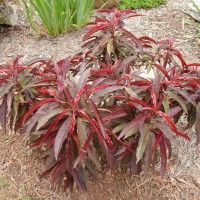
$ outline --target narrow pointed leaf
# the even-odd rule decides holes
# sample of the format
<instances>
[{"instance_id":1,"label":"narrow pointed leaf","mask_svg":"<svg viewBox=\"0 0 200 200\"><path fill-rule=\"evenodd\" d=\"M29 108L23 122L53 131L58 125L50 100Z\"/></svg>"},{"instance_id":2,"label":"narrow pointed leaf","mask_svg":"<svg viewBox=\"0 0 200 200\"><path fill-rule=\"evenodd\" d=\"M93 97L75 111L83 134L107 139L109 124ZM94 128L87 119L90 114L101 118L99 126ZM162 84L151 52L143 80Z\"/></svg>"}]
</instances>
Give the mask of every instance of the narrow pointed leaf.
<instances>
[{"instance_id":1,"label":"narrow pointed leaf","mask_svg":"<svg viewBox=\"0 0 200 200\"><path fill-rule=\"evenodd\" d=\"M138 146L136 152L136 156L137 160L136 163L138 163L141 159L143 156L144 152L146 148L147 143L149 138L150 132L150 126L149 124L145 124L145 129L143 133L140 133L140 136Z\"/></svg>"},{"instance_id":2,"label":"narrow pointed leaf","mask_svg":"<svg viewBox=\"0 0 200 200\"><path fill-rule=\"evenodd\" d=\"M169 86L180 94L186 99L189 101L187 102L189 102L195 106L196 106L196 102L195 101L192 97L186 90L177 88L172 86Z\"/></svg>"},{"instance_id":3,"label":"narrow pointed leaf","mask_svg":"<svg viewBox=\"0 0 200 200\"><path fill-rule=\"evenodd\" d=\"M9 90L16 84L13 82L9 82L9 84L5 84L4 87L3 85L0 91L0 99L2 99L2 98L5 94L9 92Z\"/></svg>"},{"instance_id":4,"label":"narrow pointed leaf","mask_svg":"<svg viewBox=\"0 0 200 200\"><path fill-rule=\"evenodd\" d=\"M161 159L161 163L160 174L162 178L164 177L166 170L167 162L167 158L166 147L164 141L164 139L162 138L159 144L160 146L161 156L160 154Z\"/></svg>"},{"instance_id":5,"label":"narrow pointed leaf","mask_svg":"<svg viewBox=\"0 0 200 200\"><path fill-rule=\"evenodd\" d=\"M53 110L55 108L59 106L59 104L55 102L52 102L45 104L40 107L37 111L31 118L27 123L27 125L26 134L30 134L31 131L35 125L39 120L42 116L43 116L48 112L50 111L48 110Z\"/></svg>"},{"instance_id":6,"label":"narrow pointed leaf","mask_svg":"<svg viewBox=\"0 0 200 200\"><path fill-rule=\"evenodd\" d=\"M22 125L31 115L33 113L40 107L45 104L49 102L55 102L55 99L53 98L47 98L49 99L45 99L32 106L29 110L21 119L18 124L18 126L20 129Z\"/></svg>"},{"instance_id":7,"label":"narrow pointed leaf","mask_svg":"<svg viewBox=\"0 0 200 200\"><path fill-rule=\"evenodd\" d=\"M145 151L144 162L144 174L146 175L149 168L152 162L153 150L156 139L154 133L151 132L149 137Z\"/></svg>"},{"instance_id":8,"label":"narrow pointed leaf","mask_svg":"<svg viewBox=\"0 0 200 200\"><path fill-rule=\"evenodd\" d=\"M123 86L111 86L109 87L108 87L97 92L90 98L93 100L95 100L99 98L100 97L101 97L106 94L113 92L117 90L123 89L125 87Z\"/></svg>"},{"instance_id":9,"label":"narrow pointed leaf","mask_svg":"<svg viewBox=\"0 0 200 200\"><path fill-rule=\"evenodd\" d=\"M178 102L183 109L185 113L187 113L187 109L186 104L181 97L176 94L175 93L171 91L167 91L167 93L169 97L174 99L174 100Z\"/></svg>"},{"instance_id":10,"label":"narrow pointed leaf","mask_svg":"<svg viewBox=\"0 0 200 200\"><path fill-rule=\"evenodd\" d=\"M3 135L4 134L6 134L6 129L7 115L7 99L6 95L3 99L3 100L0 106L0 121L2 128Z\"/></svg>"},{"instance_id":11,"label":"narrow pointed leaf","mask_svg":"<svg viewBox=\"0 0 200 200\"><path fill-rule=\"evenodd\" d=\"M174 144L175 148L176 147L180 146L178 145L178 141L175 136L175 135L171 129L168 125L165 124L167 123L162 122L158 122L157 124L156 122L156 127L162 131L162 132L165 136L166 137L169 139L172 144Z\"/></svg>"},{"instance_id":12,"label":"narrow pointed leaf","mask_svg":"<svg viewBox=\"0 0 200 200\"><path fill-rule=\"evenodd\" d=\"M148 116L147 114L142 114L135 117L137 118L134 119L129 123L127 125L121 132L118 138L119 139L125 136L129 130L136 126L141 122L145 120Z\"/></svg>"},{"instance_id":13,"label":"narrow pointed leaf","mask_svg":"<svg viewBox=\"0 0 200 200\"><path fill-rule=\"evenodd\" d=\"M195 129L197 137L196 143L198 144L196 145L200 144L200 103L198 103L197 108L196 107L197 111L196 116Z\"/></svg>"},{"instance_id":14,"label":"narrow pointed leaf","mask_svg":"<svg viewBox=\"0 0 200 200\"><path fill-rule=\"evenodd\" d=\"M60 128L56 136L54 146L55 159L57 160L58 158L58 156L63 145L64 140L66 139L68 134L70 125L71 125L72 118L71 114L63 123Z\"/></svg>"},{"instance_id":15,"label":"narrow pointed leaf","mask_svg":"<svg viewBox=\"0 0 200 200\"><path fill-rule=\"evenodd\" d=\"M196 120L196 116L197 118L196 113L197 113L196 108L195 106L191 105L191 107L188 113L188 118L187 119L188 125L187 123L186 130L188 128L192 128Z\"/></svg>"},{"instance_id":16,"label":"narrow pointed leaf","mask_svg":"<svg viewBox=\"0 0 200 200\"><path fill-rule=\"evenodd\" d=\"M59 107L57 108L56 108L52 110L51 110L41 117L38 122L36 129L36 131L40 129L44 124L45 126L46 121L47 123L48 121L49 120L53 117L57 116L59 114L63 111L64 111L64 109Z\"/></svg>"},{"instance_id":17,"label":"narrow pointed leaf","mask_svg":"<svg viewBox=\"0 0 200 200\"><path fill-rule=\"evenodd\" d=\"M91 132L88 137L86 141L85 142L84 147L83 145L83 149L81 149L81 151L79 155L74 163L73 169L74 168L78 167L77 166L81 161L85 155L89 146L90 143L93 135L95 133Z\"/></svg>"}]
</instances>

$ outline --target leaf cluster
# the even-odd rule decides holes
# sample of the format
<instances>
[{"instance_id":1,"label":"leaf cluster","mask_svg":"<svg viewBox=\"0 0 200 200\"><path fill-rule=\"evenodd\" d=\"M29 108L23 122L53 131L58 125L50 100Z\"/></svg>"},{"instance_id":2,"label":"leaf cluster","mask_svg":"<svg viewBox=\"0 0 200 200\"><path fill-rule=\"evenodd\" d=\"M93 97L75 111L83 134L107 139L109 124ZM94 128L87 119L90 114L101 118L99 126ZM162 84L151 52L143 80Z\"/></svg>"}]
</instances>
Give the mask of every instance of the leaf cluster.
<instances>
[{"instance_id":1,"label":"leaf cluster","mask_svg":"<svg viewBox=\"0 0 200 200\"><path fill-rule=\"evenodd\" d=\"M120 0L120 9L133 9L148 8L153 8L166 3L168 1L166 0L147 0L143 1L139 0Z\"/></svg>"},{"instance_id":2,"label":"leaf cluster","mask_svg":"<svg viewBox=\"0 0 200 200\"><path fill-rule=\"evenodd\" d=\"M34 0L26 1L28 0L23 0L23 2L25 6L28 19L32 28L38 33L43 34L46 32L47 34L55 36L63 33L67 33L68 32L73 30L71 29L78 29L84 26L88 21L91 15L91 11L93 10L94 4L94 0L58 0L60 1L54 0ZM43 26L43 30L41 29L39 24L35 22L37 20L34 20L34 16L39 19Z\"/></svg>"},{"instance_id":3,"label":"leaf cluster","mask_svg":"<svg viewBox=\"0 0 200 200\"><path fill-rule=\"evenodd\" d=\"M156 163L160 152L161 167L160 174L164 176L168 159L170 158L173 147L178 148L178 137L183 137L189 140L186 130L194 125L197 137L197 145L200 141L200 76L199 71L200 63L187 64L183 58L181 53L175 46L170 37L161 41L157 41L146 36L138 38L123 28L123 20L132 17L138 16L137 12L128 10L121 11L115 10L100 10L98 17L88 24L89 30L82 39L82 50L71 56L56 63L50 60L42 59L35 60L21 65L18 57L12 65L1 65L0 89L2 102L0 108L2 114L0 120L5 134L6 124L10 121L14 121L12 125L14 130L19 130L31 136L31 147L36 148L45 147L47 154L46 164L48 168L41 177L51 174L52 183L59 186L63 185L64 189L72 188L74 183L81 189L86 190L87 173L96 178L95 168L100 168L102 163L106 164L111 171L115 170L120 165L126 163L135 173L139 173L143 164L144 174ZM186 115L187 123L183 131L178 130L177 123L182 115Z\"/></svg>"},{"instance_id":4,"label":"leaf cluster","mask_svg":"<svg viewBox=\"0 0 200 200\"><path fill-rule=\"evenodd\" d=\"M191 1L195 10L191 11L193 12L187 13L197 22L191 22L193 21L187 22L190 24L194 26L198 32L199 33L195 36L198 37L200 36L200 4L199 6L198 1L192 0Z\"/></svg>"}]
</instances>

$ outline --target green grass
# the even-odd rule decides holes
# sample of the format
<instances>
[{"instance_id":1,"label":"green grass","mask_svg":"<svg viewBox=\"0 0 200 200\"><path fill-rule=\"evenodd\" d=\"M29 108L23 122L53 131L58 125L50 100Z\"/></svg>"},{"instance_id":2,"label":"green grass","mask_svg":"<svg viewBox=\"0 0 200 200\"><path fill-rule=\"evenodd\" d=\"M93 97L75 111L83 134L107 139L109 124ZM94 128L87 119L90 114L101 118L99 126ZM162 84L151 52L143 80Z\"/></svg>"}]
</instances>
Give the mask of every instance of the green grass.
<instances>
[{"instance_id":1,"label":"green grass","mask_svg":"<svg viewBox=\"0 0 200 200\"><path fill-rule=\"evenodd\" d=\"M153 8L166 3L168 1L166 0L120 0L120 9L132 9L147 8Z\"/></svg>"}]
</instances>

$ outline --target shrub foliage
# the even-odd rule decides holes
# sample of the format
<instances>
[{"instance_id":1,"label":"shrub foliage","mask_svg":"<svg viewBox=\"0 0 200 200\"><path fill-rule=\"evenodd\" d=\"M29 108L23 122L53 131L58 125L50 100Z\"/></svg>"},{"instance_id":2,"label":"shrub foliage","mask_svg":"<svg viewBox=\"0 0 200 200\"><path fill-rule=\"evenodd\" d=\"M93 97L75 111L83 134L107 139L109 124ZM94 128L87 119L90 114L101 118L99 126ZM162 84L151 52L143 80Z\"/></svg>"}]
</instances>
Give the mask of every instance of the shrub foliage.
<instances>
[{"instance_id":1,"label":"shrub foliage","mask_svg":"<svg viewBox=\"0 0 200 200\"><path fill-rule=\"evenodd\" d=\"M168 1L166 0L143 0L145 1L139 0L120 0L120 9L133 9L148 8L153 8L166 3Z\"/></svg>"},{"instance_id":2,"label":"shrub foliage","mask_svg":"<svg viewBox=\"0 0 200 200\"><path fill-rule=\"evenodd\" d=\"M123 19L139 16L136 12L127 10L121 11L115 10L100 10L101 17L97 17L89 24L90 28L83 38L82 51L55 63L51 60L41 59L36 59L24 64L19 63L20 57L16 58L13 64L0 65L0 96L2 100L0 108L1 113L0 120L4 133L6 133L6 125L10 121L10 128L30 135L32 148L38 148L45 146L47 153L47 170L41 175L44 177L51 174L53 184L64 187L64 189L71 188L75 182L79 188L86 190L86 182L88 173L96 178L95 169L101 166L99 156L112 171L122 164L127 163L135 173L139 172L143 164L144 174L158 159L157 153L160 152L160 158L161 166L160 173L163 177L166 170L167 160L171 157L172 147L178 147L177 137L183 137L189 140L186 130L195 125L198 145L200 141L200 84L199 63L187 64L179 51L175 47L170 37L159 42L146 36L138 38L123 28ZM186 115L187 123L184 131L178 130L176 125L181 115Z\"/></svg>"}]
</instances>

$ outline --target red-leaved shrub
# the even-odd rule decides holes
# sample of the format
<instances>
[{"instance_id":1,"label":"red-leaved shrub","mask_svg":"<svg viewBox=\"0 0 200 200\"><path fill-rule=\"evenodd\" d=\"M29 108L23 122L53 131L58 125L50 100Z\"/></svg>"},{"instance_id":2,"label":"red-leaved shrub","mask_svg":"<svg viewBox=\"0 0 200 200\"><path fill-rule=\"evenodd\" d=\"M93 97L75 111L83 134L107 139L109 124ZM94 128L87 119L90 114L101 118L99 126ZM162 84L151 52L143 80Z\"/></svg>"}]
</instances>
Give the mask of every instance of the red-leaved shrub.
<instances>
[{"instance_id":1,"label":"red-leaved shrub","mask_svg":"<svg viewBox=\"0 0 200 200\"><path fill-rule=\"evenodd\" d=\"M127 163L135 173L139 173L142 164L145 175L149 167L158 159L156 152L160 152L161 167L160 173L163 177L166 170L167 161L171 155L172 147L178 147L177 137L181 136L189 140L185 130L195 125L197 137L197 145L200 141L200 74L198 70L199 63L187 64L179 51L174 46L170 37L158 42L146 36L138 38L123 28L123 19L138 16L134 11L120 11L114 10L101 10L101 17L96 17L94 21L87 25L91 27L83 39L82 50L74 55L56 63L42 59L35 60L23 65L19 63L18 57L12 65L1 65L0 88L2 102L0 109L2 113L0 119L4 134L6 130L6 122L11 122L11 127L31 135L32 147L37 148L45 145L47 153L47 171L43 173L42 177L52 174L52 183L60 185L64 184L65 189L72 187L75 182L79 188L86 190L87 172L96 177L95 169L100 167L99 157L104 160L112 171L121 163ZM187 123L183 132L178 130L176 125L181 115L186 115Z\"/></svg>"}]
</instances>

